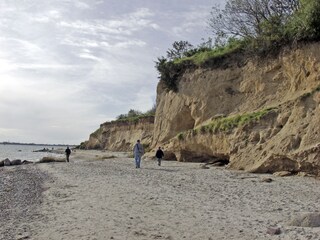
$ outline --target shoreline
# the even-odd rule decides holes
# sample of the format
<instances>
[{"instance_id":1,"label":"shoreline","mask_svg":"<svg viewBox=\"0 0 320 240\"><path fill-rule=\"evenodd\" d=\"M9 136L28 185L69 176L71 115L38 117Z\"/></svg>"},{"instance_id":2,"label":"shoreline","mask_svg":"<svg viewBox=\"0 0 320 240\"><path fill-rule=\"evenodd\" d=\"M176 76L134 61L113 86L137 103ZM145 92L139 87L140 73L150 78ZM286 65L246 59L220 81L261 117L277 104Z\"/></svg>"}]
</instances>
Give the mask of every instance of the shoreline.
<instances>
[{"instance_id":1,"label":"shoreline","mask_svg":"<svg viewBox=\"0 0 320 240\"><path fill-rule=\"evenodd\" d=\"M264 174L255 174L235 171L214 167L202 169L199 163L182 163L170 161L163 161L163 166L159 167L151 160L142 160L142 169L135 169L133 159L124 157L125 153L77 150L71 154L71 163L58 163L36 164L10 167L0 170L0 181L5 181L4 188L9 190L0 192L9 197L25 196L26 188L31 194L29 199L10 205L1 199L2 208L8 207L13 215L6 222L6 216L0 214L0 221L4 227L1 231L1 239L57 239L213 239L260 239L320 239L320 228L306 228L287 226L290 219L305 213L319 213L320 187L316 179L296 176L282 178ZM269 228L278 228L282 231L279 235L271 235L267 232ZM263 182L262 178L272 178L272 183ZM119 154L117 158L106 159L106 156ZM13 184L18 178L21 184Z\"/></svg>"}]
</instances>

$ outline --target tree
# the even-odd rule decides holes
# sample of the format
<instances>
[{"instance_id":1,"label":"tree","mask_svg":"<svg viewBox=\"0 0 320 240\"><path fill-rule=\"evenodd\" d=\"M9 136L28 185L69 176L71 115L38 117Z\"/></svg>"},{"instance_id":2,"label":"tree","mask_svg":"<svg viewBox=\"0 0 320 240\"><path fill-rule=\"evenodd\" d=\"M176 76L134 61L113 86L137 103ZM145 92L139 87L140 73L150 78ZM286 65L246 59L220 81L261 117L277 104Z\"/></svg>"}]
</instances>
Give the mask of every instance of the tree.
<instances>
[{"instance_id":1,"label":"tree","mask_svg":"<svg viewBox=\"0 0 320 240\"><path fill-rule=\"evenodd\" d=\"M172 46L173 46L173 49L168 49L167 54L167 58L170 60L179 59L185 56L185 53L192 49L194 47L187 41L175 41Z\"/></svg>"},{"instance_id":2,"label":"tree","mask_svg":"<svg viewBox=\"0 0 320 240\"><path fill-rule=\"evenodd\" d=\"M292 17L289 23L287 28L288 34L292 39L296 41L301 40L320 40L320 0L300 0L300 7L296 14Z\"/></svg>"},{"instance_id":3,"label":"tree","mask_svg":"<svg viewBox=\"0 0 320 240\"><path fill-rule=\"evenodd\" d=\"M255 38L264 34L265 28L263 27L272 25L276 30L285 25L289 18L299 7L299 0L227 0L227 2L224 9L221 9L217 6L213 7L211 13L208 24L213 33L220 39L226 39L231 36L234 37L247 38L245 39Z\"/></svg>"}]
</instances>

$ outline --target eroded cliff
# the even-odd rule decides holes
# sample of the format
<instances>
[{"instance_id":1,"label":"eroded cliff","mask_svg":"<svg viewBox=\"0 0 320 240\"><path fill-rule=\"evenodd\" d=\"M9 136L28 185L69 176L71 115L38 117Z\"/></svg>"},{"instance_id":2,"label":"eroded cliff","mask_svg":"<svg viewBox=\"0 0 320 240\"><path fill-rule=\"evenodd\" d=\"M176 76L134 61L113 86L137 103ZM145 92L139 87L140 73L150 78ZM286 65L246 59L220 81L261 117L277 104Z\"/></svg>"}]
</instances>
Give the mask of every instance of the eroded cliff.
<instances>
[{"instance_id":1,"label":"eroded cliff","mask_svg":"<svg viewBox=\"0 0 320 240\"><path fill-rule=\"evenodd\" d=\"M120 121L108 122L101 124L99 129L95 132L90 135L89 140L82 145L83 148L88 149L104 149L112 151L131 151L134 145L139 138L145 146L150 145L152 137L154 126L154 117L145 117L138 119L135 121Z\"/></svg>"},{"instance_id":2,"label":"eroded cliff","mask_svg":"<svg viewBox=\"0 0 320 240\"><path fill-rule=\"evenodd\" d=\"M153 137L152 146L165 145L167 155L180 161L200 161L216 158L231 160L229 166L234 169L241 169L254 172L274 172L279 170L317 172L320 166L320 86L320 43L315 43L301 46L299 48L283 50L278 56L264 59L258 58L249 59L245 62L227 62L218 68L200 67L193 69L188 69L180 76L177 92L167 90L163 82L159 82L157 92L157 107Z\"/></svg>"}]
</instances>

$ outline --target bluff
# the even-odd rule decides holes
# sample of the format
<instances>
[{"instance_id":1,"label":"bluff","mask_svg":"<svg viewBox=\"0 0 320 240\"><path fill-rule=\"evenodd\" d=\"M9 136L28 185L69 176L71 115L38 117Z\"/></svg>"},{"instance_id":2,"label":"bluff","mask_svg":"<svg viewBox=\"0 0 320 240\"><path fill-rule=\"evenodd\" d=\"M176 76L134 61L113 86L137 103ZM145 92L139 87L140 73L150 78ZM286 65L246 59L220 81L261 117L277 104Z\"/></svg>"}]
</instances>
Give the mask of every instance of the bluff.
<instances>
[{"instance_id":1,"label":"bluff","mask_svg":"<svg viewBox=\"0 0 320 240\"><path fill-rule=\"evenodd\" d=\"M159 145L164 145L168 156L179 161L202 161L216 158L230 161L229 168L255 172L269 172L282 171L318 173L320 163L320 43L314 43L300 46L294 49L286 48L278 55L266 58L257 57L246 59L240 56L236 56L220 59L220 62L202 67L186 69L179 77L177 83L177 91L169 91L163 81L159 82L157 89L157 108L153 136L152 147Z\"/></svg>"},{"instance_id":2,"label":"bluff","mask_svg":"<svg viewBox=\"0 0 320 240\"><path fill-rule=\"evenodd\" d=\"M146 117L137 119L133 121L128 120L124 121L120 121L106 122L100 125L100 128L90 135L89 140L83 143L80 147L86 149L104 149L112 151L130 151L137 140L140 139L142 143L147 147L151 142L154 126L154 116L149 116L151 117Z\"/></svg>"},{"instance_id":3,"label":"bluff","mask_svg":"<svg viewBox=\"0 0 320 240\"><path fill-rule=\"evenodd\" d=\"M169 90L164 81L160 80L157 87L157 106L155 118L147 122L133 123L108 123L102 124L97 132L91 135L89 140L86 144L86 148L99 148L113 150L129 150L137 139L141 139L153 149L162 146L168 159L183 161L207 161L218 159L229 161L229 168L255 172L274 172L284 170L294 172L305 172L319 174L320 165L320 43L310 43L293 48L285 48L278 54L264 58L260 57L247 57L236 54L220 58L202 65L186 67L177 74L176 91ZM152 151L148 156L154 156Z\"/></svg>"}]
</instances>

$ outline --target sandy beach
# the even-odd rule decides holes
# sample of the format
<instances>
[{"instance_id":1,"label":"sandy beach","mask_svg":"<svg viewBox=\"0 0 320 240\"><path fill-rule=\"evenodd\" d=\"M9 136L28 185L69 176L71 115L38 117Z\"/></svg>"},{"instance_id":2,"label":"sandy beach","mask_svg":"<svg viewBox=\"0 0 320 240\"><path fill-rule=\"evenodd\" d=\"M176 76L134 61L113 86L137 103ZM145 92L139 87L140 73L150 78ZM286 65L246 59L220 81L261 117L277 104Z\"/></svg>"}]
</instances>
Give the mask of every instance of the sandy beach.
<instances>
[{"instance_id":1,"label":"sandy beach","mask_svg":"<svg viewBox=\"0 0 320 240\"><path fill-rule=\"evenodd\" d=\"M259 175L213 167L202 169L199 163L182 163L165 160L160 168L154 160L143 160L141 169L135 169L133 159L127 158L125 154L118 154L99 151L78 151L72 154L71 163L55 163L33 164L22 166L0 168L0 204L1 240L18 239L64 239L68 240L85 239L91 240L110 239L197 239L201 240L240 239L246 240L257 239L286 239L290 240L309 239L320 239L320 228L289 226L290 219L308 213L320 213L320 181L312 178L294 176L282 178L269 175ZM280 228L281 234L271 234L267 231ZM263 182L264 178L272 178L272 182ZM111 154L118 157L108 159Z\"/></svg>"}]
</instances>

